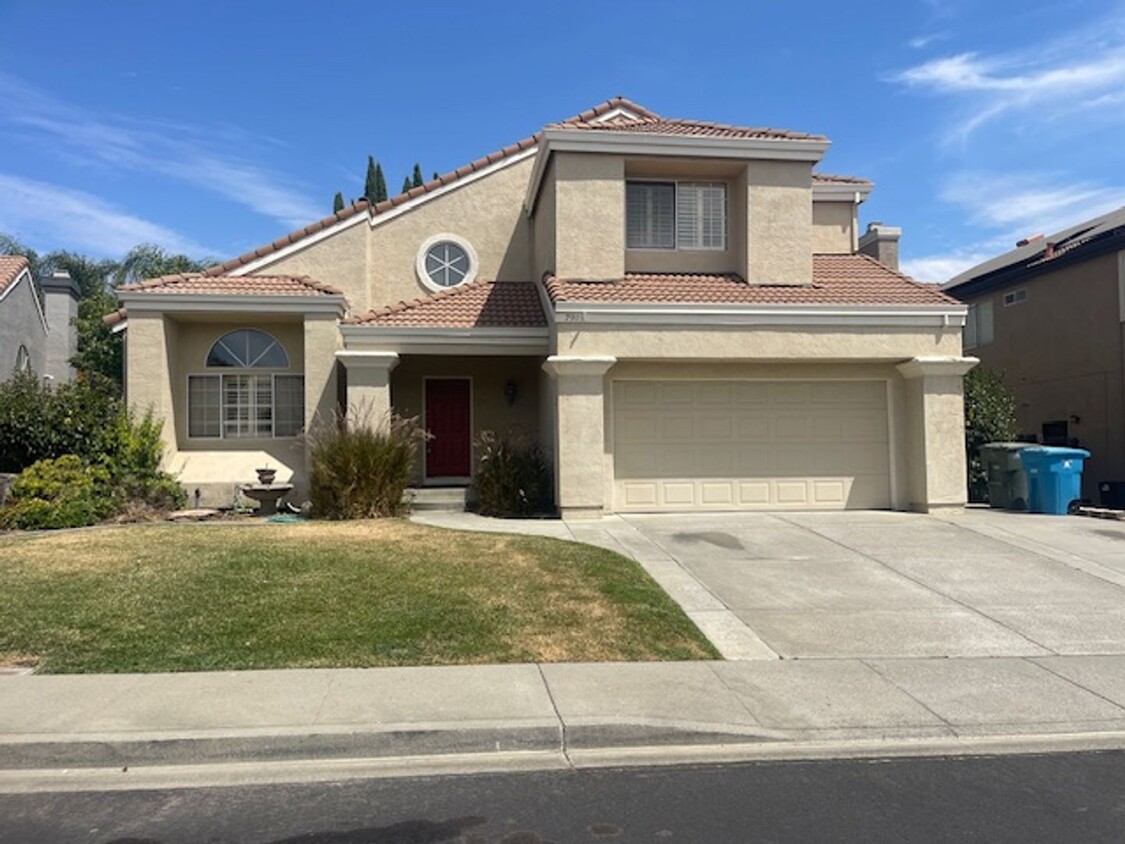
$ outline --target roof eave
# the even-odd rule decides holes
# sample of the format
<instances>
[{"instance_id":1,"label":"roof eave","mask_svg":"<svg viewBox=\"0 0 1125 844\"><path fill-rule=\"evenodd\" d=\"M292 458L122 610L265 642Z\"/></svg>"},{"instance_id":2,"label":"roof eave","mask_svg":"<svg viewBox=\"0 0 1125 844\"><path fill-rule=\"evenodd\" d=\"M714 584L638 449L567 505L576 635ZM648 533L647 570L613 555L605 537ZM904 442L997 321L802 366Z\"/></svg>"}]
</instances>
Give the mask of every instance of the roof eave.
<instances>
[{"instance_id":1,"label":"roof eave","mask_svg":"<svg viewBox=\"0 0 1125 844\"><path fill-rule=\"evenodd\" d=\"M287 314L334 314L342 317L347 307L345 296L338 294L299 295L207 293L164 293L139 291L118 291L118 299L130 314L141 312L221 312Z\"/></svg>"},{"instance_id":2,"label":"roof eave","mask_svg":"<svg viewBox=\"0 0 1125 844\"><path fill-rule=\"evenodd\" d=\"M564 327L580 323L624 324L661 326L783 325L892 326L962 327L967 314L967 305L952 303L914 304L770 304L622 303L563 300L555 301L555 313L568 315Z\"/></svg>"}]
</instances>

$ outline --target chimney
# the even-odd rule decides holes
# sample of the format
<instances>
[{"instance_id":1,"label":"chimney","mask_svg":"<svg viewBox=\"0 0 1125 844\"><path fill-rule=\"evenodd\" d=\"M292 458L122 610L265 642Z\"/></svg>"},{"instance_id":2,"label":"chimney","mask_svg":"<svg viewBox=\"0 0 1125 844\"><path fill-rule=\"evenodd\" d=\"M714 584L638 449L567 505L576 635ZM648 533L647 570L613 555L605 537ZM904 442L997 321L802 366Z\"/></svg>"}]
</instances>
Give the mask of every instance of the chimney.
<instances>
[{"instance_id":1,"label":"chimney","mask_svg":"<svg viewBox=\"0 0 1125 844\"><path fill-rule=\"evenodd\" d=\"M76 284L67 272L60 270L47 279L41 279L39 283L44 295L44 308L48 326L46 370L43 374L58 383L68 382L73 379L75 372L69 361L77 352L77 335L73 321L77 317L79 292Z\"/></svg>"},{"instance_id":2,"label":"chimney","mask_svg":"<svg viewBox=\"0 0 1125 844\"><path fill-rule=\"evenodd\" d=\"M858 244L859 253L867 255L894 270L898 271L898 243L901 236L901 228L888 226L876 221L868 224L866 232L860 237Z\"/></svg>"}]
</instances>

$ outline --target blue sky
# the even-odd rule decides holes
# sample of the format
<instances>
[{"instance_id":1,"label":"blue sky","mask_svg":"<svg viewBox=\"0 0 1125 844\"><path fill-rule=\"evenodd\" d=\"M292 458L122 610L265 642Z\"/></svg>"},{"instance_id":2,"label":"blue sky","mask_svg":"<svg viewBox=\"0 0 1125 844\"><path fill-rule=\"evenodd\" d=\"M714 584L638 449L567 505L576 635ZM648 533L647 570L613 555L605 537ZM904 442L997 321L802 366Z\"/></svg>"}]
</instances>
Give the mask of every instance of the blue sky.
<instances>
[{"instance_id":1,"label":"blue sky","mask_svg":"<svg viewBox=\"0 0 1125 844\"><path fill-rule=\"evenodd\" d=\"M903 226L903 267L923 280L941 280L1037 231L1048 232L1125 203L1125 0L870 0L866 2L580 2L172 2L0 0L0 229L43 251L58 248L115 257L142 240L198 256L228 258L329 213L334 192L359 197L368 153L381 161L393 192L417 159L426 175L449 170L618 93L661 114L824 133L834 141L820 170L870 177L877 185L860 218Z\"/></svg>"}]
</instances>

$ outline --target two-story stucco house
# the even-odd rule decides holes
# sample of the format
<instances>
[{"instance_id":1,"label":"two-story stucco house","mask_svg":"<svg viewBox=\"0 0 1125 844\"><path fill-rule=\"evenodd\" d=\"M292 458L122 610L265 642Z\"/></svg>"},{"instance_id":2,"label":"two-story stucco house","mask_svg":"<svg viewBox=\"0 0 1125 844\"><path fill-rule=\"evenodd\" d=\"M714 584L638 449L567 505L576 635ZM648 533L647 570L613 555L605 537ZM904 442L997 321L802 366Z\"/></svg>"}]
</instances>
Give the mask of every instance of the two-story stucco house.
<instances>
[{"instance_id":1,"label":"two-story stucco house","mask_svg":"<svg viewBox=\"0 0 1125 844\"><path fill-rule=\"evenodd\" d=\"M18 255L0 255L0 381L6 380L14 371L30 371L59 383L71 380L75 374L69 360L77 353L77 336L73 321L76 316L79 292L74 282L66 272L56 273L48 278L39 279L37 288L27 259Z\"/></svg>"},{"instance_id":2,"label":"two-story stucco house","mask_svg":"<svg viewBox=\"0 0 1125 844\"><path fill-rule=\"evenodd\" d=\"M1047 236L1037 235L1020 241L1016 248L963 272L945 285L945 290L969 306L964 345L987 366L998 371L1016 400L1017 424L1023 437L1055 445L1079 445L1092 453L1083 473L1083 497L1097 501L1099 481L1125 482L1125 214L1124 207Z\"/></svg>"},{"instance_id":3,"label":"two-story stucco house","mask_svg":"<svg viewBox=\"0 0 1125 844\"><path fill-rule=\"evenodd\" d=\"M918 284L858 251L857 208L872 188L866 180L813 173L830 142L820 135L667 119L623 98L615 98L373 207L362 202L201 274L161 278L121 289L117 323L126 322L128 398L163 414L170 469L204 501L230 500L233 485L253 480L253 467L268 462L304 485L306 457L300 431L342 404L421 417L432 435L417 471L421 484L467 484L473 472L472 440L479 431L516 429L541 441L554 458L557 503L564 518L623 511L843 508L930 509L961 506L965 499L961 382L972 361L961 356L965 307L932 287Z\"/></svg>"}]
</instances>

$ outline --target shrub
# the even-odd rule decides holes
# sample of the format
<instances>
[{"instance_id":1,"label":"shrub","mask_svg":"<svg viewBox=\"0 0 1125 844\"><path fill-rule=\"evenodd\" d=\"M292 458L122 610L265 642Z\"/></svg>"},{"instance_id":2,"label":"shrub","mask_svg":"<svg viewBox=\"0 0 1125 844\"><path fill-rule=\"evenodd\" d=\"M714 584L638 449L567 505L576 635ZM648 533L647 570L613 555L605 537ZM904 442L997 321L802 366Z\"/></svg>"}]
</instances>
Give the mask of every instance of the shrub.
<instances>
[{"instance_id":1,"label":"shrub","mask_svg":"<svg viewBox=\"0 0 1125 844\"><path fill-rule=\"evenodd\" d=\"M969 500L975 502L987 502L987 476L979 455L980 447L988 443L1013 440L1016 432L1014 399L1003 383L1000 373L978 366L968 372L964 379L964 397L966 452L968 468Z\"/></svg>"},{"instance_id":2,"label":"shrub","mask_svg":"<svg viewBox=\"0 0 1125 844\"><path fill-rule=\"evenodd\" d=\"M552 511L552 473L546 456L540 445L521 436L509 435L502 436L490 431L483 431L474 444L478 455L476 472L473 483L473 497L481 515L508 517L513 516L525 516Z\"/></svg>"},{"instance_id":3,"label":"shrub","mask_svg":"<svg viewBox=\"0 0 1125 844\"><path fill-rule=\"evenodd\" d=\"M310 436L310 497L313 517L338 520L393 516L405 511L403 498L411 477L419 445L426 437L417 418L403 418L391 415L377 425L354 413L352 419L339 419L336 424L319 424Z\"/></svg>"},{"instance_id":4,"label":"shrub","mask_svg":"<svg viewBox=\"0 0 1125 844\"><path fill-rule=\"evenodd\" d=\"M12 529L47 529L77 527L94 524L110 515L115 509L109 486L109 475L103 468L86 465L77 455L64 455L58 458L39 461L26 469L15 479L10 490L11 505L0 511L0 527Z\"/></svg>"}]
</instances>

